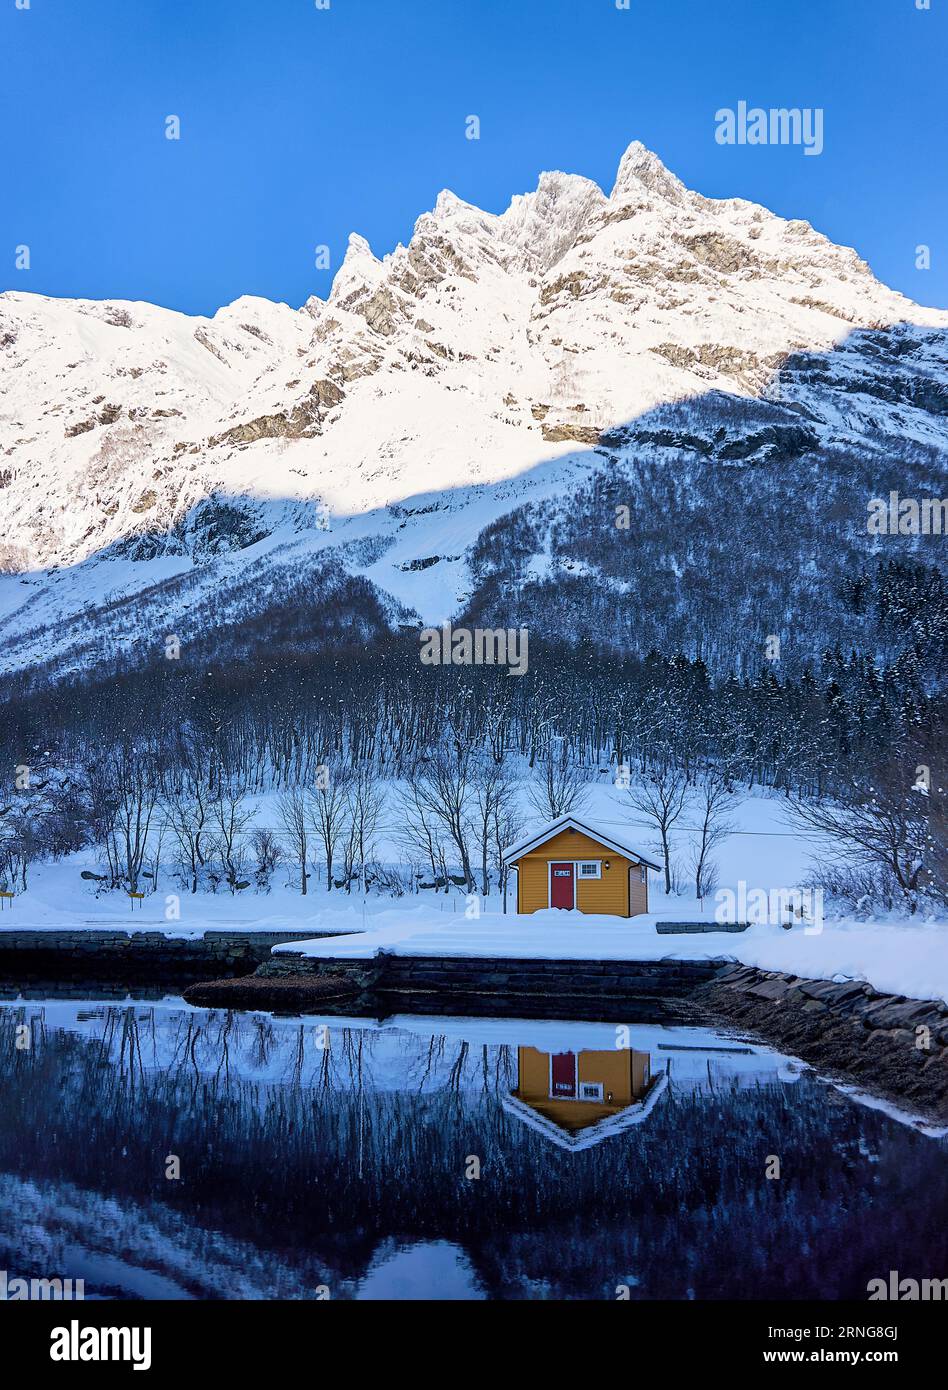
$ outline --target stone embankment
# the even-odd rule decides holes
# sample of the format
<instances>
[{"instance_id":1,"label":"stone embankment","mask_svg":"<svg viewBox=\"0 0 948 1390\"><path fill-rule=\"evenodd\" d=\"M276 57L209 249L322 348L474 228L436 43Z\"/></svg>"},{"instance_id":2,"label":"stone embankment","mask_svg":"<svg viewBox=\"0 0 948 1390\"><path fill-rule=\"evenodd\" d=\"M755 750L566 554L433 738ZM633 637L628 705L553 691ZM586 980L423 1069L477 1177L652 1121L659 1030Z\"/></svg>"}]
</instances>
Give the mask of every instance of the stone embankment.
<instances>
[{"instance_id":1,"label":"stone embankment","mask_svg":"<svg viewBox=\"0 0 948 1390\"><path fill-rule=\"evenodd\" d=\"M81 983L91 978L177 982L252 973L256 967L269 959L274 945L289 941L294 934L285 930L244 931L210 929L195 937L175 936L160 930L129 931L101 928L66 930L40 930L25 928L0 931L0 978L28 981L35 979ZM309 929L296 933L303 940L318 934Z\"/></svg>"},{"instance_id":2,"label":"stone embankment","mask_svg":"<svg viewBox=\"0 0 948 1390\"><path fill-rule=\"evenodd\" d=\"M238 1005L234 988L215 996L216 984L194 985L184 993L189 1003L211 1006L286 1009L293 988L298 991L302 1008L315 1008L330 994L313 986L324 979L335 997L358 998L360 1006L383 1014L392 1011L446 1013L453 1009L468 1013L616 1021L685 1017L688 1000L698 985L713 978L722 963L665 961L640 962L414 957L381 953L369 959L320 959L282 953L262 964L253 976L238 983L247 990L247 1005Z\"/></svg>"},{"instance_id":3,"label":"stone embankment","mask_svg":"<svg viewBox=\"0 0 948 1390\"><path fill-rule=\"evenodd\" d=\"M942 1123L948 1123L948 1009L941 1003L883 994L864 982L813 980L734 964L721 970L714 980L698 988L694 999L727 1024L752 1031L768 1043L803 1060L822 1073L851 1081L903 1108L913 1109Z\"/></svg>"}]
</instances>

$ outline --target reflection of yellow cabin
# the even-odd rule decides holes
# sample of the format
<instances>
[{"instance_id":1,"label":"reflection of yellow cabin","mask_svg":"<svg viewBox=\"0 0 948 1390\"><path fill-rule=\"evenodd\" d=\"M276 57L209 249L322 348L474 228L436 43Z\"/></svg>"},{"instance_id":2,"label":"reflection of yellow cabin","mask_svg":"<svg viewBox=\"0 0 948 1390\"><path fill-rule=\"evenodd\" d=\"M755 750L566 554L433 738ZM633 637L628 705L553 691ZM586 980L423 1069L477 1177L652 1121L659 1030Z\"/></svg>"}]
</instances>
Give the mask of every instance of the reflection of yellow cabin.
<instances>
[{"instance_id":1,"label":"reflection of yellow cabin","mask_svg":"<svg viewBox=\"0 0 948 1390\"><path fill-rule=\"evenodd\" d=\"M518 1085L505 1102L506 1109L561 1146L572 1149L587 1148L645 1117L666 1082L663 1071L652 1077L649 1054L628 1049L619 1049L550 1053L523 1046L518 1047Z\"/></svg>"},{"instance_id":2,"label":"reflection of yellow cabin","mask_svg":"<svg viewBox=\"0 0 948 1390\"><path fill-rule=\"evenodd\" d=\"M517 911L522 914L552 908L625 917L648 912L648 870L660 867L623 841L567 814L505 851L504 859L517 873Z\"/></svg>"}]
</instances>

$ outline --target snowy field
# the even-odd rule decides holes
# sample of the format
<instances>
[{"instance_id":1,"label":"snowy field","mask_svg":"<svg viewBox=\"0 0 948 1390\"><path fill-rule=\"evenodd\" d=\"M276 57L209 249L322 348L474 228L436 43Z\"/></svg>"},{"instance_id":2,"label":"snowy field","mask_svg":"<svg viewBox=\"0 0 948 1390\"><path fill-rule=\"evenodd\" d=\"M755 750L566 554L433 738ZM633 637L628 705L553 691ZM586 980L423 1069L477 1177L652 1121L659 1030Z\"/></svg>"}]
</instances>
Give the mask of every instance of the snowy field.
<instances>
[{"instance_id":1,"label":"snowy field","mask_svg":"<svg viewBox=\"0 0 948 1390\"><path fill-rule=\"evenodd\" d=\"M294 930L304 928L334 930L340 912L348 923L354 909L361 918L364 907L355 890L327 892L320 871L312 875L307 896L303 898L287 865L277 869L270 892L183 892L172 874L170 835L166 835L158 883L139 908L120 893L96 893L94 884L80 879L81 871L102 872L94 850L84 850L61 861L31 866L28 891L17 896L14 912L0 913L0 926L38 929L92 927L166 929L179 936L211 927ZM761 793L744 796L731 815L736 829L714 853L721 887L735 889L742 879L750 889L792 888L803 882L816 842L808 842L785 818L783 798ZM658 863L662 850L651 828L633 808L626 793L613 787L608 776L589 786L588 802L580 813L583 820L622 837ZM688 883L687 866L695 835L687 814L673 834L672 858L680 867L687 891L666 900L660 875L650 874L650 905L664 915L693 917L701 912ZM406 864L405 851L398 838L397 782L386 784L387 802L371 857L386 865ZM279 795L252 798L255 825L270 829L284 845L288 842L278 811ZM402 904L430 900L438 911L453 914L465 908L462 889L447 895L427 891L399 900ZM543 824L529 806L525 793L520 797L524 834ZM365 903L366 917L393 905L392 898L369 895ZM168 915L167 895L177 895L180 917L172 921ZM488 910L501 911L503 904L495 892L482 902ZM512 883L508 904L512 909L516 891ZM707 903L703 915L713 917L713 904Z\"/></svg>"}]
</instances>

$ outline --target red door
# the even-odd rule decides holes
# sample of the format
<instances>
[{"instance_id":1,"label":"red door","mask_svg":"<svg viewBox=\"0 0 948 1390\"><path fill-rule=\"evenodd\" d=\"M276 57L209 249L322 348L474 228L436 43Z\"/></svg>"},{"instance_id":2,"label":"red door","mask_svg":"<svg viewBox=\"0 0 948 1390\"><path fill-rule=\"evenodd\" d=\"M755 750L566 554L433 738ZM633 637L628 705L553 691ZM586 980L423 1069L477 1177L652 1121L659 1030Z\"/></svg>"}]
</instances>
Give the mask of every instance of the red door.
<instances>
[{"instance_id":1,"label":"red door","mask_svg":"<svg viewBox=\"0 0 948 1390\"><path fill-rule=\"evenodd\" d=\"M550 907L555 908L568 909L572 910L574 906L574 865L570 863L552 863L550 867Z\"/></svg>"},{"instance_id":2,"label":"red door","mask_svg":"<svg viewBox=\"0 0 948 1390\"><path fill-rule=\"evenodd\" d=\"M552 1099L561 1098L576 1098L577 1090L577 1058L574 1052L551 1055L550 1095Z\"/></svg>"}]
</instances>

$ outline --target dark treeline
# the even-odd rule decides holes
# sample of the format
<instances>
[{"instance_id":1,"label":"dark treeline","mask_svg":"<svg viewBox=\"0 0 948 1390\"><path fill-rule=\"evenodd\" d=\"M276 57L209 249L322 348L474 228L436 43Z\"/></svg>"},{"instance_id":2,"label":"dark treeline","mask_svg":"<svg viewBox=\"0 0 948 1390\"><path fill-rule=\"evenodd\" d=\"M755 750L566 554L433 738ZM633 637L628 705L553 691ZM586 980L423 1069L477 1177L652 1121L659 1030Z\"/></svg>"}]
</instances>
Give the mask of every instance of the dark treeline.
<instances>
[{"instance_id":1,"label":"dark treeline","mask_svg":"<svg viewBox=\"0 0 948 1390\"><path fill-rule=\"evenodd\" d=\"M933 449L894 441L886 454L814 447L798 417L758 402L725 401L717 397L689 410L671 407L656 412L650 428L636 424L632 443L662 447L660 456L611 454L592 477L568 497L528 502L484 527L469 555L474 583L465 618L468 625L492 625L493 613L543 634L589 634L641 656L653 648L702 658L715 675L752 673L760 666L769 635L780 637L783 673L798 677L829 644L856 648L884 667L910 648L933 681L948 667L948 586L941 534L868 534L867 505L869 498L942 496L945 460ZM747 459L744 452L756 444L762 451Z\"/></svg>"},{"instance_id":2,"label":"dark treeline","mask_svg":"<svg viewBox=\"0 0 948 1390\"><path fill-rule=\"evenodd\" d=\"M10 679L0 691L0 737L5 765L79 765L92 771L112 747L150 745L175 766L183 738L195 733L213 747L219 768L256 790L305 782L327 758L371 763L384 775L400 775L422 757L443 746L480 747L497 761L520 756L532 767L555 744L565 744L572 760L591 769L626 764L633 770L671 761L687 770L709 759L725 762L734 779L822 796L853 772L903 757L932 765L945 731L946 697L928 689L911 650L883 669L859 652L828 651L797 679L782 679L778 662L752 676L713 678L700 658L622 655L586 644L566 647L531 640L529 672L519 678L493 667L424 667L418 661L418 634L404 633L320 652L289 646L258 650L251 663L192 646L177 660L160 660L101 679L79 678L54 688L21 692Z\"/></svg>"}]
</instances>

